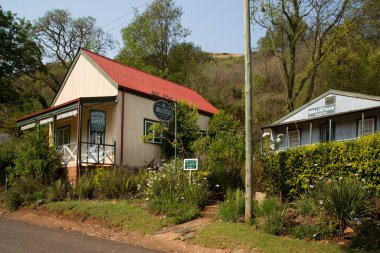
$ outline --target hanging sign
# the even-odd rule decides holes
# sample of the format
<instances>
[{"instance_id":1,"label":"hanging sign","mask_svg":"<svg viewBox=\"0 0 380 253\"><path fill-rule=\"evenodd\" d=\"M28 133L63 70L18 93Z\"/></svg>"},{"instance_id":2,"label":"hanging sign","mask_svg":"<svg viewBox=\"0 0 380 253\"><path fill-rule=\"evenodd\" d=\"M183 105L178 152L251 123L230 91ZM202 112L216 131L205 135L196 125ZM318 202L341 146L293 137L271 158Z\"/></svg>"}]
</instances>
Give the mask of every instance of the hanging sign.
<instances>
[{"instance_id":1,"label":"hanging sign","mask_svg":"<svg viewBox=\"0 0 380 253\"><path fill-rule=\"evenodd\" d=\"M198 159L196 158L192 159L184 159L184 170L192 171L193 170L198 170Z\"/></svg>"},{"instance_id":2,"label":"hanging sign","mask_svg":"<svg viewBox=\"0 0 380 253\"><path fill-rule=\"evenodd\" d=\"M60 114L58 114L56 118L57 118L57 120L63 119L66 118L77 115L77 110L74 110Z\"/></svg>"},{"instance_id":3,"label":"hanging sign","mask_svg":"<svg viewBox=\"0 0 380 253\"><path fill-rule=\"evenodd\" d=\"M90 132L92 133L96 132L100 133L104 133L105 132L106 124L106 113L105 111L97 110L90 110Z\"/></svg>"},{"instance_id":4,"label":"hanging sign","mask_svg":"<svg viewBox=\"0 0 380 253\"><path fill-rule=\"evenodd\" d=\"M164 121L170 121L172 118L173 114L173 110L171 106L167 101L163 100L159 100L155 102L153 106L153 111L155 115L159 120Z\"/></svg>"}]
</instances>

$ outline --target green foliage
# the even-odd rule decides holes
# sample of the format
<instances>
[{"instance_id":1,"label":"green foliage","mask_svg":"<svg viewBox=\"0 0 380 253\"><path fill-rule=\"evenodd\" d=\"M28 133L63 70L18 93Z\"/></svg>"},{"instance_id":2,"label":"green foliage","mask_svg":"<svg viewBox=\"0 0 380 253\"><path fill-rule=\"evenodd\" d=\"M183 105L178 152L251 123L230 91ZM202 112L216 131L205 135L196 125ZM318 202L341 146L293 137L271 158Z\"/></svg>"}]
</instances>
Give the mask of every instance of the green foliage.
<instances>
[{"instance_id":1,"label":"green foliage","mask_svg":"<svg viewBox=\"0 0 380 253\"><path fill-rule=\"evenodd\" d=\"M300 239L308 238L309 239L314 239L318 233L319 233L320 229L318 226L312 225L299 225L289 229L289 233L293 238Z\"/></svg>"},{"instance_id":2,"label":"green foliage","mask_svg":"<svg viewBox=\"0 0 380 253\"><path fill-rule=\"evenodd\" d=\"M61 166L61 158L54 146L50 145L47 132L42 130L40 131L30 132L24 133L19 144L15 150L15 154L14 167L9 167L8 170L11 185L13 181L20 179L26 180L31 178L37 180L42 185L48 185L53 181L60 177L59 170Z\"/></svg>"},{"instance_id":3,"label":"green foliage","mask_svg":"<svg viewBox=\"0 0 380 253\"><path fill-rule=\"evenodd\" d=\"M307 217L309 217L317 215L320 208L320 207L313 199L309 198L301 198L293 203L300 215Z\"/></svg>"},{"instance_id":4,"label":"green foliage","mask_svg":"<svg viewBox=\"0 0 380 253\"><path fill-rule=\"evenodd\" d=\"M181 157L191 157L191 146L195 140L200 137L200 128L198 124L198 112L196 108L188 105L183 101L177 103L177 142L175 142L175 121L174 117L170 120L168 127L158 123L154 124L149 130L149 134L142 136L142 139L147 142L158 136L162 136L162 146L161 144L162 151L166 157L170 158L174 156L174 147L177 143L177 154ZM176 105L172 105L173 109Z\"/></svg>"},{"instance_id":5,"label":"green foliage","mask_svg":"<svg viewBox=\"0 0 380 253\"><path fill-rule=\"evenodd\" d=\"M285 217L287 208L287 204L282 204L278 199L274 198L267 198L260 204L255 208L256 219L256 223L258 227L262 229L266 232L270 234L278 235L282 235L286 230Z\"/></svg>"},{"instance_id":6,"label":"green foliage","mask_svg":"<svg viewBox=\"0 0 380 253\"><path fill-rule=\"evenodd\" d=\"M244 167L245 157L244 135L238 132L237 128L239 123L233 120L232 117L222 111L212 117L209 127L209 136L203 137L196 141L194 143L192 148L200 159L201 169L209 173L209 181L211 186L220 185L222 190L226 190L229 188L236 188L242 185L242 172Z\"/></svg>"},{"instance_id":7,"label":"green foliage","mask_svg":"<svg viewBox=\"0 0 380 253\"><path fill-rule=\"evenodd\" d=\"M177 175L174 175L172 165L165 164L161 166L160 165L158 170L149 171L149 177L145 185L140 186L149 203L149 208L165 215L169 217L173 217L175 223L185 222L198 216L201 208L207 203L208 197L208 185L206 180L201 175L195 174L190 181L187 174L180 169L178 169Z\"/></svg>"},{"instance_id":8,"label":"green foliage","mask_svg":"<svg viewBox=\"0 0 380 253\"><path fill-rule=\"evenodd\" d=\"M380 190L380 172L379 159L376 158L380 156L380 134L370 135L351 142L335 142L311 145L306 147L294 148L279 152L269 152L257 158L256 170L261 174L257 177L262 179L258 182L264 190L277 195L281 194L285 197L297 197L304 193L314 184L322 179L336 179L342 176L354 176L366 181L368 192L372 194L378 194Z\"/></svg>"},{"instance_id":9,"label":"green foliage","mask_svg":"<svg viewBox=\"0 0 380 253\"><path fill-rule=\"evenodd\" d=\"M0 104L11 103L16 105L20 95L19 90L14 87L9 80L15 76L11 76L18 72L28 70L33 71L39 67L37 66L42 66L41 59L41 51L39 47L33 39L31 24L23 19L18 18L17 16L9 11L4 11L0 5L0 37L1 39L0 54L1 63L0 68Z\"/></svg>"},{"instance_id":10,"label":"green foliage","mask_svg":"<svg viewBox=\"0 0 380 253\"><path fill-rule=\"evenodd\" d=\"M319 182L311 188L307 195L317 203L319 203L325 211L339 222L339 229L342 230L348 225L353 223L358 220L368 217L371 213L373 198L367 193L366 184L357 178L347 177L342 177L337 180L323 180Z\"/></svg>"},{"instance_id":11,"label":"green foliage","mask_svg":"<svg viewBox=\"0 0 380 253\"><path fill-rule=\"evenodd\" d=\"M5 194L5 198L4 200L6 208L11 211L15 211L21 206L23 202L23 198L19 192L13 189L8 191Z\"/></svg>"},{"instance_id":12,"label":"green foliage","mask_svg":"<svg viewBox=\"0 0 380 253\"><path fill-rule=\"evenodd\" d=\"M378 235L380 234L380 227L378 219L377 221L372 219L364 219L360 225L355 226L355 229L358 233L358 235L351 240L351 247L357 249L363 249L367 251L371 251L371 250L375 251L380 249L380 239Z\"/></svg>"},{"instance_id":13,"label":"green foliage","mask_svg":"<svg viewBox=\"0 0 380 253\"><path fill-rule=\"evenodd\" d=\"M51 184L48 188L47 186L46 194L46 198L47 202L63 201L66 197L66 195L68 191L68 187L67 182L61 179L59 179Z\"/></svg>"},{"instance_id":14,"label":"green foliage","mask_svg":"<svg viewBox=\"0 0 380 253\"><path fill-rule=\"evenodd\" d=\"M117 166L109 168L103 168L97 169L94 177L94 181L96 190L98 197L103 198L115 199L114 198L120 199L124 199L134 191L136 190L136 185L134 182L132 173L128 169L127 167Z\"/></svg>"},{"instance_id":15,"label":"green foliage","mask_svg":"<svg viewBox=\"0 0 380 253\"><path fill-rule=\"evenodd\" d=\"M245 207L245 201L244 192L238 188L238 189L234 190L228 189L224 201L219 204L219 216L221 220L228 221L236 222L244 215Z\"/></svg>"},{"instance_id":16,"label":"green foliage","mask_svg":"<svg viewBox=\"0 0 380 253\"><path fill-rule=\"evenodd\" d=\"M72 190L72 198L75 199L92 199L94 195L95 184L94 181L93 175L89 174L85 174L87 175L81 175L79 178L77 183Z\"/></svg>"},{"instance_id":17,"label":"green foliage","mask_svg":"<svg viewBox=\"0 0 380 253\"><path fill-rule=\"evenodd\" d=\"M173 0L156 0L149 5L145 11L140 14L136 9L134 20L127 27L122 29L122 35L124 46L117 57L118 60L126 64L162 77L167 76L169 64L169 55L173 48L183 39L189 35L189 31L181 26L182 9L176 6Z\"/></svg>"}]
</instances>

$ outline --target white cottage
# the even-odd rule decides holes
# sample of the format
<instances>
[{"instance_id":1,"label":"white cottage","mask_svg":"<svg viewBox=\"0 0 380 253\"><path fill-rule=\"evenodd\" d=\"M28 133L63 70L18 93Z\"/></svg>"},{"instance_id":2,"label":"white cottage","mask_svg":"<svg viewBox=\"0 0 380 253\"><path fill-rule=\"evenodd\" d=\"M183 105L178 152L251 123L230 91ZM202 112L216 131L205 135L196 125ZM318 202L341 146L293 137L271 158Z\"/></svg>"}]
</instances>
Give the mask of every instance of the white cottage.
<instances>
[{"instance_id":1,"label":"white cottage","mask_svg":"<svg viewBox=\"0 0 380 253\"><path fill-rule=\"evenodd\" d=\"M321 142L336 141L344 141L353 140L361 136L372 134L379 131L380 109L380 97L355 93L334 90L330 90L325 93L278 120L269 126L261 128L263 132L270 132L271 139L272 143L277 142L279 149L284 149L292 147L303 146Z\"/></svg>"},{"instance_id":2,"label":"white cottage","mask_svg":"<svg viewBox=\"0 0 380 253\"><path fill-rule=\"evenodd\" d=\"M151 125L158 121L153 112L153 105L156 100L163 99L171 101L183 101L198 108L199 116L198 122L201 130L205 132L212 115L218 110L195 91L180 85L127 66L115 61L85 49L81 49L74 60L50 108L21 118L16 121L18 127L23 130L39 127L45 124L49 124L49 133L62 153L63 164L67 167L69 179L75 181L82 167L93 165L127 165L131 167L139 167L154 159L159 159L160 153L160 144L156 139L150 143L144 143L141 138L148 130Z\"/></svg>"}]
</instances>

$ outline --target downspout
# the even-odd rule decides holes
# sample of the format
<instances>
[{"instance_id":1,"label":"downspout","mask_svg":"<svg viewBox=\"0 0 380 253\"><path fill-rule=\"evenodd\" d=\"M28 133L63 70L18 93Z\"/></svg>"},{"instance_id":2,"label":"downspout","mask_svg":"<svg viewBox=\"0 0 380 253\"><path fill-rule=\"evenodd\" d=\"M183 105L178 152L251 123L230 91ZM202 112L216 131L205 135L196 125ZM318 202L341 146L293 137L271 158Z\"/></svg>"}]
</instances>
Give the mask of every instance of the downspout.
<instances>
[{"instance_id":1,"label":"downspout","mask_svg":"<svg viewBox=\"0 0 380 253\"><path fill-rule=\"evenodd\" d=\"M124 111L125 97L125 93L126 92L122 91L122 100L121 121L121 139L120 146L121 144L120 150L121 154L120 155L120 165L123 165L123 154L124 150L123 146L124 142Z\"/></svg>"},{"instance_id":2,"label":"downspout","mask_svg":"<svg viewBox=\"0 0 380 253\"><path fill-rule=\"evenodd\" d=\"M77 111L78 109L77 126L77 148L76 167L76 184L78 180L78 179L80 163L81 155L81 125L82 109L82 105L80 100L79 98L78 104Z\"/></svg>"}]
</instances>

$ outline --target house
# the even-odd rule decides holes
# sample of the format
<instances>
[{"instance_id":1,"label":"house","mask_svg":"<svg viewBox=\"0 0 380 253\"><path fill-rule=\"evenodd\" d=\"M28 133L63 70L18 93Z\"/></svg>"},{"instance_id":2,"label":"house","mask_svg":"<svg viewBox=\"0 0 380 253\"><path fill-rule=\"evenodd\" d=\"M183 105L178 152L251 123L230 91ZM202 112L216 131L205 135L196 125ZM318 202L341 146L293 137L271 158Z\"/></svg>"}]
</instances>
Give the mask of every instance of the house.
<instances>
[{"instance_id":1,"label":"house","mask_svg":"<svg viewBox=\"0 0 380 253\"><path fill-rule=\"evenodd\" d=\"M276 143L279 150L293 147L304 146L316 143L332 141L346 141L353 140L361 136L372 134L379 131L380 121L380 97L355 93L334 90L330 90L278 120L269 126L262 128L263 136L270 134L270 138L272 145Z\"/></svg>"},{"instance_id":2,"label":"house","mask_svg":"<svg viewBox=\"0 0 380 253\"><path fill-rule=\"evenodd\" d=\"M140 71L85 49L81 49L75 58L50 108L21 118L16 121L17 125L21 131L38 127L48 125L51 138L56 144L62 154L63 164L67 167L69 180L75 181L82 167L93 165L127 165L131 167L142 167L145 163L160 158L160 140L155 139L150 143L145 143L140 139L148 130L151 125L158 121L153 112L153 104L160 99L171 101L183 101L198 108L199 116L198 122L201 130L205 131L212 115L218 110L195 91L180 85Z\"/></svg>"}]
</instances>

